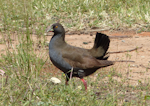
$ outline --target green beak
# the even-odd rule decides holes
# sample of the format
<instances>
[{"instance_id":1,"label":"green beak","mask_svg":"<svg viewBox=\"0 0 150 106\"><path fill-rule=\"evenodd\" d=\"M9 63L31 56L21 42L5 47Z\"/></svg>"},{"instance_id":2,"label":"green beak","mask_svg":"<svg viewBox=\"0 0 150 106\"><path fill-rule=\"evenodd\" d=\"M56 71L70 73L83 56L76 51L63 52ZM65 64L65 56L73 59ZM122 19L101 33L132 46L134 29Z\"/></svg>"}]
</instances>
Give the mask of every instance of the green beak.
<instances>
[{"instance_id":1,"label":"green beak","mask_svg":"<svg viewBox=\"0 0 150 106\"><path fill-rule=\"evenodd\" d=\"M46 32L53 32L54 31L52 27L48 27L46 30Z\"/></svg>"}]
</instances>

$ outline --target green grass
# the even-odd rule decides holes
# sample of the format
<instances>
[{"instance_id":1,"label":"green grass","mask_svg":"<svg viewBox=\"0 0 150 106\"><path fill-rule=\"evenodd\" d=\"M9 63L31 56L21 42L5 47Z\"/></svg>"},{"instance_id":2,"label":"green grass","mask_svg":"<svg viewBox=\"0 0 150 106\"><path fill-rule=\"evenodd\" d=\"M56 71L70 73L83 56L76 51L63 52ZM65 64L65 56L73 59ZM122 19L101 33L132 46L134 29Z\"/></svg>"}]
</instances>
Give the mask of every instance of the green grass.
<instances>
[{"instance_id":1,"label":"green grass","mask_svg":"<svg viewBox=\"0 0 150 106\"><path fill-rule=\"evenodd\" d=\"M1 0L1 5L0 3L1 11L0 9L1 21L0 19L1 26L1 30L3 29L8 30L10 29L11 31L22 30L25 28L25 24L26 24L24 20L25 16L29 21L29 28L33 29L32 30L31 33L35 32L35 33L39 35L43 34L43 32L46 26L55 22L59 21L68 28L72 28L78 30L90 27L92 27L96 26L102 28L107 28L116 29L124 27L131 28L138 28L145 27L148 31L149 29L150 17L150 12L149 8L150 4L149 0L126 0L128 1L122 0L101 0L103 1L97 0L60 0L55 1L53 0L38 0L40 1L34 0L8 0L10 1L6 0L5 1Z\"/></svg>"},{"instance_id":2,"label":"green grass","mask_svg":"<svg viewBox=\"0 0 150 106\"><path fill-rule=\"evenodd\" d=\"M150 4L149 0L101 0L103 1L97 0L47 0L0 0L0 36L2 36L0 43L6 45L5 51L6 53L2 52L0 58L0 69L5 70L5 75L0 75L0 106L26 106L30 105L37 106L98 106L102 105L106 106L125 105L123 106L136 105L146 105L150 104L149 83L145 85L139 81L140 85L136 86L126 85L126 82L119 73L115 72L115 67L110 68L106 69L102 69L97 75L96 80L93 80L93 77L86 78L89 87L87 92L84 91L84 89L78 89L78 85L79 86L83 85L79 79L72 79L69 86L64 85L65 80L63 75L56 76L63 82L59 85L55 85L48 81L54 75L51 73L43 73L52 67L49 62L48 52L46 56L43 52L47 46L44 34L47 26L55 22L60 21L64 25L66 29L70 29L79 30L81 29L95 27L115 29L122 28L139 28L143 27L147 30L150 30L148 23L150 22ZM117 81L113 79L115 77L122 78L121 82L117 82ZM32 40L32 35L36 35L37 41ZM14 46L14 40L18 42ZM39 47L40 44L40 49L36 50L35 48ZM49 66L45 65L49 63Z\"/></svg>"}]
</instances>

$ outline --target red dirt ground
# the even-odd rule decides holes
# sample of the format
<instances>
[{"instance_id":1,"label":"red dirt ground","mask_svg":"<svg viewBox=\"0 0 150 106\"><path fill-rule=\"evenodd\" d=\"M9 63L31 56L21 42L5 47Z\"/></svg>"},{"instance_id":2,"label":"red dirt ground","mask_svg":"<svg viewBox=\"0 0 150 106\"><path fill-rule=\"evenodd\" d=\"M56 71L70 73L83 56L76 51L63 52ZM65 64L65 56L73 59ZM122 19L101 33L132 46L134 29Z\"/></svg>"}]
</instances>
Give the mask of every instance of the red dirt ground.
<instances>
[{"instance_id":1,"label":"red dirt ground","mask_svg":"<svg viewBox=\"0 0 150 106\"><path fill-rule=\"evenodd\" d=\"M122 32L108 31L104 31L102 32L106 34L111 37L110 38L111 41L109 50L107 51L110 52L117 51L121 51L133 49L137 47L142 47L142 49L137 49L139 50L126 53L110 54L110 56L109 60L132 60L136 62L132 63L117 63L114 65L107 68L105 69L109 71L110 71L110 68L115 68L115 71L123 75L123 80L124 79L127 81L125 82L136 86L137 85L139 84L139 80L141 82L145 82L149 81L150 75L150 32L147 32L137 33L133 31ZM66 35L66 42L74 46L76 46L86 48L90 48L94 45L93 44L95 38L95 34L91 35L93 36L87 35ZM58 71L51 63L49 59L48 60L44 68L43 67L44 72L52 73L55 76L56 73L60 73L61 75L61 71ZM38 55L39 56L43 54L44 56L45 54L45 58L49 58L48 54L48 50L44 50L43 49L42 54ZM6 46L4 44L0 44L0 49L1 53L4 53L4 50ZM116 77L113 78L117 80L117 81L121 81L122 79L122 78L116 76ZM51 38L51 36L46 36L46 39L48 43ZM36 35L33 35L33 39L36 43L37 37ZM96 77L97 74L99 70L96 73L89 77ZM38 53L42 51L40 50L35 51ZM13 41L15 46L16 43L15 42L17 41ZM88 44L83 44L83 42L85 42ZM106 79L103 80L107 80L107 77Z\"/></svg>"}]
</instances>

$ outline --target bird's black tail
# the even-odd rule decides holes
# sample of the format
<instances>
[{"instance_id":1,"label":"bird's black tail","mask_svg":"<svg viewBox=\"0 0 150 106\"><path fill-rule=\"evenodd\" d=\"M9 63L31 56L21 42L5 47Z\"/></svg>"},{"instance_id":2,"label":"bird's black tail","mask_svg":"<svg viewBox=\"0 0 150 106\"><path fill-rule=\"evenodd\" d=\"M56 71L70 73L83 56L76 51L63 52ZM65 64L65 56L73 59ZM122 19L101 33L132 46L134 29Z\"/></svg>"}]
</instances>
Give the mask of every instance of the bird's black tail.
<instances>
[{"instance_id":1,"label":"bird's black tail","mask_svg":"<svg viewBox=\"0 0 150 106\"><path fill-rule=\"evenodd\" d=\"M95 48L96 48L102 47L106 53L107 49L108 51L110 41L109 37L106 35L101 33L97 33L96 36L94 44Z\"/></svg>"},{"instance_id":2,"label":"bird's black tail","mask_svg":"<svg viewBox=\"0 0 150 106\"><path fill-rule=\"evenodd\" d=\"M105 60L110 56L105 56L106 53L109 47L110 40L108 36L104 34L100 33L97 33L96 36L94 43L94 45L92 49L91 48L92 55L98 59L102 59Z\"/></svg>"}]
</instances>

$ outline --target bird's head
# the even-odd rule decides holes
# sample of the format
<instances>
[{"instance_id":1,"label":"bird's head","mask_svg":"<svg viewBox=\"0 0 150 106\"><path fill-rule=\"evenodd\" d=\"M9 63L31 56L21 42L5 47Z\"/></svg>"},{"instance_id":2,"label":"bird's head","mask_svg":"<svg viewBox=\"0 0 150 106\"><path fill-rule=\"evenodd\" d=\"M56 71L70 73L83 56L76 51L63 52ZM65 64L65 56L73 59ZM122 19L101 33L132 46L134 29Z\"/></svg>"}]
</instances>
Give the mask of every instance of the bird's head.
<instances>
[{"instance_id":1,"label":"bird's head","mask_svg":"<svg viewBox=\"0 0 150 106\"><path fill-rule=\"evenodd\" d=\"M56 34L60 34L65 33L65 29L63 27L60 23L56 23L52 25L50 25L52 26L47 28L47 32L54 32L54 36Z\"/></svg>"}]
</instances>

